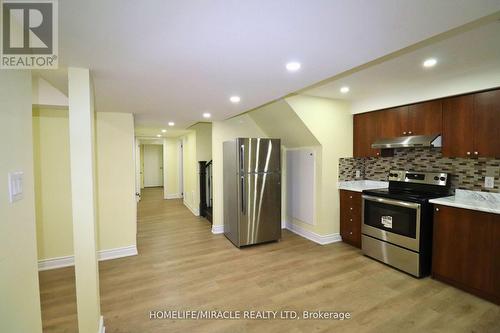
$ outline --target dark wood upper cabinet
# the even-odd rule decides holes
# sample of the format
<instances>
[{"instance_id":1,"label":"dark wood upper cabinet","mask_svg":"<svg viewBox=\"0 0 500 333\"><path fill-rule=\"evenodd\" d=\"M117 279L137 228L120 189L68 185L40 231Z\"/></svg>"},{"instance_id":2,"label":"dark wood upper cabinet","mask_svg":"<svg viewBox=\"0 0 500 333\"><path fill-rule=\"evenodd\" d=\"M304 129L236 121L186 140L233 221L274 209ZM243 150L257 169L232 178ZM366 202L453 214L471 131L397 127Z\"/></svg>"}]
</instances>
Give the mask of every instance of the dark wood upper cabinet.
<instances>
[{"instance_id":1,"label":"dark wood upper cabinet","mask_svg":"<svg viewBox=\"0 0 500 333\"><path fill-rule=\"evenodd\" d=\"M377 139L399 137L409 135L425 135L442 134L442 152L445 157L500 157L500 89L430 101L416 104L360 114L354 116L354 157L368 157L379 156L388 150L379 151L371 148L371 144Z\"/></svg>"},{"instance_id":2,"label":"dark wood upper cabinet","mask_svg":"<svg viewBox=\"0 0 500 333\"><path fill-rule=\"evenodd\" d=\"M474 116L473 120L474 132L474 155L478 157L500 157L500 90L495 90L474 94Z\"/></svg>"},{"instance_id":3,"label":"dark wood upper cabinet","mask_svg":"<svg viewBox=\"0 0 500 333\"><path fill-rule=\"evenodd\" d=\"M406 129L408 135L425 135L442 134L442 104L441 100L436 100L412 105L408 106L408 121Z\"/></svg>"},{"instance_id":4,"label":"dark wood upper cabinet","mask_svg":"<svg viewBox=\"0 0 500 333\"><path fill-rule=\"evenodd\" d=\"M408 122L408 106L404 106L402 107L393 108L380 111L377 112L380 118L380 137L384 138L397 137L403 136L408 134L407 124Z\"/></svg>"},{"instance_id":5,"label":"dark wood upper cabinet","mask_svg":"<svg viewBox=\"0 0 500 333\"><path fill-rule=\"evenodd\" d=\"M354 157L374 157L380 155L380 150L371 148L372 143L380 137L379 117L378 112L367 112L369 113L356 114L354 115L353 124L354 122L353 145L353 149Z\"/></svg>"},{"instance_id":6,"label":"dark wood upper cabinet","mask_svg":"<svg viewBox=\"0 0 500 333\"><path fill-rule=\"evenodd\" d=\"M470 157L473 153L474 149L473 144L473 138L474 134L473 125L473 95L464 95L462 96L448 98L443 100L443 112L442 151L443 156L450 157Z\"/></svg>"}]
</instances>

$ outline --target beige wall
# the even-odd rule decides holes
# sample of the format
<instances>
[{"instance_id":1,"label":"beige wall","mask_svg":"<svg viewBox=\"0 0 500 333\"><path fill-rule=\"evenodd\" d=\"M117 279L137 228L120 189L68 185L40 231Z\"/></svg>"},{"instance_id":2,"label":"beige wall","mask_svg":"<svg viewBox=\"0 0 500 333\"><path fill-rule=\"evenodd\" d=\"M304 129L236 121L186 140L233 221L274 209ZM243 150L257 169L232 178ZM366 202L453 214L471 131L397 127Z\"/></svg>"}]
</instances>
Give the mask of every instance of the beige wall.
<instances>
[{"instance_id":1,"label":"beige wall","mask_svg":"<svg viewBox=\"0 0 500 333\"><path fill-rule=\"evenodd\" d=\"M212 158L212 125L209 123L198 123L190 127L191 132L182 137L183 147L183 183L184 203L195 215L199 214L200 193L199 192L199 166L198 161L210 161Z\"/></svg>"},{"instance_id":2,"label":"beige wall","mask_svg":"<svg viewBox=\"0 0 500 333\"><path fill-rule=\"evenodd\" d=\"M321 144L321 155L318 162L320 166L318 177L317 200L317 224L313 226L297 222L300 227L314 232L320 235L329 235L339 233L339 195L337 187L338 179L338 158L352 156L352 135L353 127L349 104L345 102L322 98L303 96L295 96L286 99L292 108Z\"/></svg>"},{"instance_id":3,"label":"beige wall","mask_svg":"<svg viewBox=\"0 0 500 333\"><path fill-rule=\"evenodd\" d=\"M197 174L196 143L196 133L194 130L182 138L183 142L183 181L184 203L195 215L199 214L199 192Z\"/></svg>"},{"instance_id":4,"label":"beige wall","mask_svg":"<svg viewBox=\"0 0 500 333\"><path fill-rule=\"evenodd\" d=\"M221 121L213 122L212 127L212 149L213 171L213 225L216 227L223 225L223 167L223 142L225 141L234 139L238 137L268 137L248 114L245 114L240 116L229 119L225 121Z\"/></svg>"},{"instance_id":5,"label":"beige wall","mask_svg":"<svg viewBox=\"0 0 500 333\"><path fill-rule=\"evenodd\" d=\"M35 183L35 192L38 250L38 257L42 259L73 255L71 196L70 166L69 153L69 127L67 110L47 109L33 109L33 131Z\"/></svg>"},{"instance_id":6,"label":"beige wall","mask_svg":"<svg viewBox=\"0 0 500 333\"><path fill-rule=\"evenodd\" d=\"M32 120L32 98L31 75L30 71L2 70L0 76L0 153L2 157L0 161L0 310L0 332L11 333L27 332L32 333L42 332L37 264L34 188L33 153ZM14 203L10 203L8 197L7 173L17 171L24 171L23 199Z\"/></svg>"},{"instance_id":7,"label":"beige wall","mask_svg":"<svg viewBox=\"0 0 500 333\"><path fill-rule=\"evenodd\" d=\"M68 110L58 110L42 109L33 111L34 132L34 149L36 189L38 256L39 260L65 256L73 254L71 203L71 194L69 156ZM96 116L96 164L98 208L97 212L98 240L98 249L103 250L136 245L136 213L135 190L135 172L133 155L134 143L134 127L132 114L98 112Z\"/></svg>"},{"instance_id":8,"label":"beige wall","mask_svg":"<svg viewBox=\"0 0 500 333\"><path fill-rule=\"evenodd\" d=\"M285 100L279 100L252 111L247 114L256 122L259 127L271 137L276 138L280 138L282 145L288 148L307 147L320 145L318 141L291 107Z\"/></svg>"},{"instance_id":9,"label":"beige wall","mask_svg":"<svg viewBox=\"0 0 500 333\"><path fill-rule=\"evenodd\" d=\"M101 316L100 305L99 280L99 272L97 260L97 220L95 138L95 116L92 84L89 70L85 68L79 68L69 67L68 72L69 120L70 154L73 239L75 269L76 297L79 332L97 332Z\"/></svg>"},{"instance_id":10,"label":"beige wall","mask_svg":"<svg viewBox=\"0 0 500 333\"><path fill-rule=\"evenodd\" d=\"M98 220L98 249L103 250L136 245L136 225L135 176L135 168L133 152L134 146L134 122L132 114L124 113L97 112L96 117L96 140L97 174Z\"/></svg>"},{"instance_id":11,"label":"beige wall","mask_svg":"<svg viewBox=\"0 0 500 333\"><path fill-rule=\"evenodd\" d=\"M197 162L200 161L210 161L212 158L212 123L199 123L191 127L196 133L196 158Z\"/></svg>"},{"instance_id":12,"label":"beige wall","mask_svg":"<svg viewBox=\"0 0 500 333\"><path fill-rule=\"evenodd\" d=\"M176 198L180 197L179 180L179 148L180 140L177 138L165 138L164 141L164 168L165 172L164 179L164 198L167 199Z\"/></svg>"}]
</instances>

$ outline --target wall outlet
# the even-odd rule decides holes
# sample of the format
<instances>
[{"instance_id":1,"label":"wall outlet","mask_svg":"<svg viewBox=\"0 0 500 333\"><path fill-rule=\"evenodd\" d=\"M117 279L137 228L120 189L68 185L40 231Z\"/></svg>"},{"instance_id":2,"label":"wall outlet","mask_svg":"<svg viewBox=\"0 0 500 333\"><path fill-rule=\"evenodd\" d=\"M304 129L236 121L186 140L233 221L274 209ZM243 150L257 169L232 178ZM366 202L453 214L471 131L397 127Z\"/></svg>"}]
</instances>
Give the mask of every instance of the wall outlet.
<instances>
[{"instance_id":1,"label":"wall outlet","mask_svg":"<svg viewBox=\"0 0 500 333\"><path fill-rule=\"evenodd\" d=\"M23 179L24 173L22 172L14 172L8 174L9 186L9 199L10 203L13 203L22 199L23 199Z\"/></svg>"},{"instance_id":2,"label":"wall outlet","mask_svg":"<svg viewBox=\"0 0 500 333\"><path fill-rule=\"evenodd\" d=\"M488 176L485 177L484 187L487 188L494 188L494 177Z\"/></svg>"},{"instance_id":3,"label":"wall outlet","mask_svg":"<svg viewBox=\"0 0 500 333\"><path fill-rule=\"evenodd\" d=\"M360 178L361 177L361 173L360 170L356 170L355 174L355 178Z\"/></svg>"}]
</instances>

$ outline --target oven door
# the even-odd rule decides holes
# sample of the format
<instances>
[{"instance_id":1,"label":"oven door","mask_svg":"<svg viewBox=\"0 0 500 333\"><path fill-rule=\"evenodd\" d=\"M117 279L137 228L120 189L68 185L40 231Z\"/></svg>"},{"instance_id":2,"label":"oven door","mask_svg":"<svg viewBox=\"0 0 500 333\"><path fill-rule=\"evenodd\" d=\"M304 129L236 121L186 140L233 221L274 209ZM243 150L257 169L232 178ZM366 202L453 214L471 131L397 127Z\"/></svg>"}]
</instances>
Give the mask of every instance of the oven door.
<instances>
[{"instance_id":1,"label":"oven door","mask_svg":"<svg viewBox=\"0 0 500 333\"><path fill-rule=\"evenodd\" d=\"M421 204L415 203L383 198L373 196L363 195L362 218L362 233L369 236L418 252L419 250Z\"/></svg>"}]
</instances>

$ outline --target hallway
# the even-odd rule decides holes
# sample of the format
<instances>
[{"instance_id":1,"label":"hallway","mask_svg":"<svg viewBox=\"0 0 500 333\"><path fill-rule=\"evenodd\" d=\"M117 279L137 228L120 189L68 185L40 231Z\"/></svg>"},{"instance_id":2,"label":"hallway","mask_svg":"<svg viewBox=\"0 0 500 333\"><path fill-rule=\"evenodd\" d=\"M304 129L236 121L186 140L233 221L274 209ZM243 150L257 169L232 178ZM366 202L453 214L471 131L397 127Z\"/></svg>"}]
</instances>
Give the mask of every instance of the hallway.
<instances>
[{"instance_id":1,"label":"hallway","mask_svg":"<svg viewBox=\"0 0 500 333\"><path fill-rule=\"evenodd\" d=\"M139 205L138 256L100 262L101 307L108 333L193 332L328 332L334 329L350 332L433 331L467 332L473 329L477 332L491 332L500 330L500 307L428 278L418 280L360 255L358 250L343 243L321 246L284 230L281 242L238 250L221 235L212 235L208 221L192 215L180 200L162 200L162 188L144 189L143 198ZM76 332L76 312L73 267L40 272L44 332L71 333ZM323 320L149 320L151 310L271 310L350 311L353 319L343 321Z\"/></svg>"}]
</instances>

